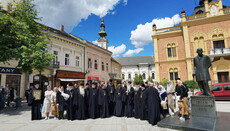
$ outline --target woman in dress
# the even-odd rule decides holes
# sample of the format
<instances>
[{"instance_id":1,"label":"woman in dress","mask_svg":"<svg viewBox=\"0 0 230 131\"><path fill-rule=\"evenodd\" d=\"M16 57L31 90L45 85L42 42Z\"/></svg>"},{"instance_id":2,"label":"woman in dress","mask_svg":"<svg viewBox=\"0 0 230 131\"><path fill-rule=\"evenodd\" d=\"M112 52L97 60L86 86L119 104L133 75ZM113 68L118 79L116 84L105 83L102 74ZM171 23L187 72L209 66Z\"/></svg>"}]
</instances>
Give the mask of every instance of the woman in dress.
<instances>
[{"instance_id":1,"label":"woman in dress","mask_svg":"<svg viewBox=\"0 0 230 131\"><path fill-rule=\"evenodd\" d=\"M51 111L52 115L54 115L54 119L57 120L58 120L57 115L58 117L58 105L56 101L57 99L56 98L58 97L56 97L58 90L58 89L56 86L53 90L52 94L51 95L51 104L52 102L51 108L52 106Z\"/></svg>"},{"instance_id":2,"label":"woman in dress","mask_svg":"<svg viewBox=\"0 0 230 131\"><path fill-rule=\"evenodd\" d=\"M169 114L169 112L167 102L167 93L165 89L162 85L159 85L158 88L158 92L160 96L161 100L161 103L162 107L161 108L161 112L164 118Z\"/></svg>"},{"instance_id":3,"label":"woman in dress","mask_svg":"<svg viewBox=\"0 0 230 131\"><path fill-rule=\"evenodd\" d=\"M174 114L174 103L175 91L172 81L168 81L167 84L167 92L168 106L171 110L173 112L169 115L173 116Z\"/></svg>"},{"instance_id":4,"label":"woman in dress","mask_svg":"<svg viewBox=\"0 0 230 131\"><path fill-rule=\"evenodd\" d=\"M48 84L47 89L45 92L45 99L44 99L42 112L45 113L45 120L48 120L49 118L49 114L51 110L51 95L53 91L52 91L50 86Z\"/></svg>"}]
</instances>

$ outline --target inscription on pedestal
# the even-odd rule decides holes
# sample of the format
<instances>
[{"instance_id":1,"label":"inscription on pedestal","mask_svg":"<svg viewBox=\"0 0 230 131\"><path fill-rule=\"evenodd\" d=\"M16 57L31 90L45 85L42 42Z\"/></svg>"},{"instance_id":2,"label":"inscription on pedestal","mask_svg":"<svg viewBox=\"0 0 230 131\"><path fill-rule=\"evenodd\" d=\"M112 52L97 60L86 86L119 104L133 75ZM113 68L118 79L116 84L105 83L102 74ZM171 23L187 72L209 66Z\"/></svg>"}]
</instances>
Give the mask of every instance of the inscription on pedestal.
<instances>
[{"instance_id":1,"label":"inscription on pedestal","mask_svg":"<svg viewBox=\"0 0 230 131\"><path fill-rule=\"evenodd\" d=\"M216 112L215 99L213 96L191 96L191 108L192 116L199 117L207 117L216 118L217 116Z\"/></svg>"}]
</instances>

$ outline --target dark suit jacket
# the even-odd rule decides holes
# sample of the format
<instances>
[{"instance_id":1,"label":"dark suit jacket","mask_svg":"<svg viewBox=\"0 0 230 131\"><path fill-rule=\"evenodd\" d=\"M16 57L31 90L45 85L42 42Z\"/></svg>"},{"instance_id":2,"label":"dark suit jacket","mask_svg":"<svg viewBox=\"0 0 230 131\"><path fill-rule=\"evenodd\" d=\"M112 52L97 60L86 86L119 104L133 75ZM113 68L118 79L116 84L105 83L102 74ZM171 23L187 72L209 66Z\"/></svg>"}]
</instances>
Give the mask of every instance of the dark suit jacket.
<instances>
[{"instance_id":1,"label":"dark suit jacket","mask_svg":"<svg viewBox=\"0 0 230 131\"><path fill-rule=\"evenodd\" d=\"M203 55L202 57L196 56L194 59L194 72L196 75L196 81L207 81L211 80L209 72L209 69L211 65L211 62L209 56Z\"/></svg>"}]
</instances>

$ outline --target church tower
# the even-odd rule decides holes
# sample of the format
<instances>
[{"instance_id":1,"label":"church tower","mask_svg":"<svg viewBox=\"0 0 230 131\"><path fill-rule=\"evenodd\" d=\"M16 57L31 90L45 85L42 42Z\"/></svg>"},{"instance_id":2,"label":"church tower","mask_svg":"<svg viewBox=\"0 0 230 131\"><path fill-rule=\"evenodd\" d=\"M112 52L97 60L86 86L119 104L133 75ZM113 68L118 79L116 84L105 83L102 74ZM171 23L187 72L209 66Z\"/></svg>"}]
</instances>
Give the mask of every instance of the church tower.
<instances>
[{"instance_id":1,"label":"church tower","mask_svg":"<svg viewBox=\"0 0 230 131\"><path fill-rule=\"evenodd\" d=\"M108 50L108 40L106 39L107 33L105 31L105 26L104 21L102 16L101 22L101 26L100 24L101 31L98 33L100 36L100 38L96 41L98 42L98 46L99 46L107 50Z\"/></svg>"}]
</instances>

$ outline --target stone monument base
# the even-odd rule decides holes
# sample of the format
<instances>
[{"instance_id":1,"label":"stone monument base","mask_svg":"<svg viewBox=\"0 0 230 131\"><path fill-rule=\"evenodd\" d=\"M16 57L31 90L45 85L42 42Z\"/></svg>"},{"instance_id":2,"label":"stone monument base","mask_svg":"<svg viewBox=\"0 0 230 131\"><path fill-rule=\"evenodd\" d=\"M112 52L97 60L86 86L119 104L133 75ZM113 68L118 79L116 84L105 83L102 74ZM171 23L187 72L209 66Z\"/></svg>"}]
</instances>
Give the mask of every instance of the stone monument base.
<instances>
[{"instance_id":1,"label":"stone monument base","mask_svg":"<svg viewBox=\"0 0 230 131\"><path fill-rule=\"evenodd\" d=\"M205 117L216 119L217 117L216 109L215 100L214 96L191 96L191 114L193 118L196 117Z\"/></svg>"},{"instance_id":2,"label":"stone monument base","mask_svg":"<svg viewBox=\"0 0 230 131\"><path fill-rule=\"evenodd\" d=\"M191 96L191 114L190 119L188 119L184 121L179 120L179 117L177 116L171 117L164 119L157 124L158 126L182 130L191 131L195 130L197 131L216 130L217 128L216 123L221 120L219 119L218 121L217 116L217 115L214 96ZM219 130L221 128L220 126Z\"/></svg>"}]
</instances>

